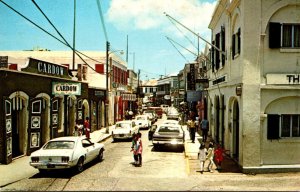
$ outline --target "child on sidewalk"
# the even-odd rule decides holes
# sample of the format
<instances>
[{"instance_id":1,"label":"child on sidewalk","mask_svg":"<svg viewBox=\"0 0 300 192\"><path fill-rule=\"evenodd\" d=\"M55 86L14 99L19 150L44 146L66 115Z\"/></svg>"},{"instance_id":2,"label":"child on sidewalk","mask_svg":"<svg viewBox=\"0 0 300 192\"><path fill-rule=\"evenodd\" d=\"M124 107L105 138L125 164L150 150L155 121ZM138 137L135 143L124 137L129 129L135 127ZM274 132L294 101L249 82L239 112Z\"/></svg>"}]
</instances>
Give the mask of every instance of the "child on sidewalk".
<instances>
[{"instance_id":1,"label":"child on sidewalk","mask_svg":"<svg viewBox=\"0 0 300 192\"><path fill-rule=\"evenodd\" d=\"M214 145L211 141L209 144L209 147L207 151L207 154L206 158L209 162L208 166L208 170L212 173L213 171L212 169L215 164L214 161Z\"/></svg>"},{"instance_id":2,"label":"child on sidewalk","mask_svg":"<svg viewBox=\"0 0 300 192\"><path fill-rule=\"evenodd\" d=\"M215 154L215 158L217 165L217 170L221 170L221 165L224 159L224 152L227 151L223 149L219 143L217 146L217 148L214 153Z\"/></svg>"},{"instance_id":3,"label":"child on sidewalk","mask_svg":"<svg viewBox=\"0 0 300 192\"><path fill-rule=\"evenodd\" d=\"M206 150L205 145L206 144L202 143L201 142L198 154L198 158L200 161L200 173L203 174L204 169L204 165L206 158L207 148Z\"/></svg>"}]
</instances>

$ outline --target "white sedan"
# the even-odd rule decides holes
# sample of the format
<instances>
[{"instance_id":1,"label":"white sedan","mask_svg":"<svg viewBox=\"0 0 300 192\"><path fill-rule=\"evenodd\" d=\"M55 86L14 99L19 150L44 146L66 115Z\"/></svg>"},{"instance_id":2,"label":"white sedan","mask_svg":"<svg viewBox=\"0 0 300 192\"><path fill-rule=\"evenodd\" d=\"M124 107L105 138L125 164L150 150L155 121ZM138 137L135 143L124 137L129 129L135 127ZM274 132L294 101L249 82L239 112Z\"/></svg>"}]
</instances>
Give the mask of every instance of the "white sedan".
<instances>
[{"instance_id":1,"label":"white sedan","mask_svg":"<svg viewBox=\"0 0 300 192\"><path fill-rule=\"evenodd\" d=\"M133 134L137 134L139 131L139 127L140 126L136 125L135 121L131 120L126 120L117 122L116 123L112 131L112 137L114 141L117 139L132 139L133 135Z\"/></svg>"},{"instance_id":2,"label":"white sedan","mask_svg":"<svg viewBox=\"0 0 300 192\"><path fill-rule=\"evenodd\" d=\"M140 129L149 129L151 125L151 122L148 116L149 115L137 115L134 120L136 124L137 125L138 125Z\"/></svg>"},{"instance_id":3,"label":"white sedan","mask_svg":"<svg viewBox=\"0 0 300 192\"><path fill-rule=\"evenodd\" d=\"M53 139L44 144L40 149L30 154L30 160L29 164L35 168L39 169L40 173L46 170L63 169L75 167L77 172L83 172L83 165L95 159L101 161L103 160L104 144L97 143L93 143L88 139L84 136L78 137L72 136L67 137L61 137Z\"/></svg>"}]
</instances>

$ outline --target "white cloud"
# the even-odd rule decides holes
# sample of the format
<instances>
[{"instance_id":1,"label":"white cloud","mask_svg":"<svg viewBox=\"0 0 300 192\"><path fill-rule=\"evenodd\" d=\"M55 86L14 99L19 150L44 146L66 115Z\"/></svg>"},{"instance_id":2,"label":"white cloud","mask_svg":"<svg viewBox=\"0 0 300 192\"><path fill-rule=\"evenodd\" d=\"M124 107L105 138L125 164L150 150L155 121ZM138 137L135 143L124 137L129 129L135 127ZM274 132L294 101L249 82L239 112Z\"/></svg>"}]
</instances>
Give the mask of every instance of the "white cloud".
<instances>
[{"instance_id":1,"label":"white cloud","mask_svg":"<svg viewBox=\"0 0 300 192\"><path fill-rule=\"evenodd\" d=\"M199 0L111 0L110 6L108 12L108 20L116 26L117 28L125 30L131 29L140 30L154 29L157 28L162 29L162 31L171 32L178 31L171 23L168 19L164 14L164 12L175 18L182 23L193 30L200 32L204 30L208 30L208 25L211 19L211 16L215 6L215 3L204 2ZM174 29L170 29L171 26Z\"/></svg>"},{"instance_id":2,"label":"white cloud","mask_svg":"<svg viewBox=\"0 0 300 192\"><path fill-rule=\"evenodd\" d=\"M197 37L187 30L177 24L176 26L168 18L164 13L166 13L193 31L197 33L206 40L210 41L210 31L208 28L209 23L217 1L211 3L205 0L110 0L110 6L107 13L108 21L121 31L152 30L156 30L164 35L169 37L173 40L182 45L193 52L197 53ZM195 56L188 51L179 46L175 45L183 55L187 56L188 60L192 61ZM157 56L157 57L175 54L173 49L167 51L161 50ZM200 52L204 50L205 44L201 39L200 42ZM187 41L186 36L192 41L193 45Z\"/></svg>"}]
</instances>

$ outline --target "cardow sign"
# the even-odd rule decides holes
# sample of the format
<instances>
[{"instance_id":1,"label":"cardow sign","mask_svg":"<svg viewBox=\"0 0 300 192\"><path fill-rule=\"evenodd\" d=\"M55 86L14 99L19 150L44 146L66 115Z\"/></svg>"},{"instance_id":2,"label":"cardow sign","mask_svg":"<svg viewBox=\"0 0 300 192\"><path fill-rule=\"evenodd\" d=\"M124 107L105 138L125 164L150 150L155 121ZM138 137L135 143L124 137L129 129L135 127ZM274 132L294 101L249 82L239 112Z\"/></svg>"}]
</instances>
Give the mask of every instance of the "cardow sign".
<instances>
[{"instance_id":1,"label":"cardow sign","mask_svg":"<svg viewBox=\"0 0 300 192\"><path fill-rule=\"evenodd\" d=\"M81 95L81 83L76 83L60 82L52 82L52 94L55 95Z\"/></svg>"}]
</instances>

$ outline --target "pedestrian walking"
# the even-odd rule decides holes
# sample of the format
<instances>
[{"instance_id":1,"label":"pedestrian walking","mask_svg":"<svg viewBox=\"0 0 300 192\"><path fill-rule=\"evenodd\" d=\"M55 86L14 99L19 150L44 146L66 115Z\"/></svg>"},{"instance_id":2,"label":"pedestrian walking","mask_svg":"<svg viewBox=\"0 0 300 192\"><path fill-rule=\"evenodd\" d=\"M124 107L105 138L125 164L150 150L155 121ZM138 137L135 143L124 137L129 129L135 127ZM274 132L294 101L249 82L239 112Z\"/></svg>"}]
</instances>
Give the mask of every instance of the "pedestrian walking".
<instances>
[{"instance_id":1,"label":"pedestrian walking","mask_svg":"<svg viewBox=\"0 0 300 192\"><path fill-rule=\"evenodd\" d=\"M143 147L141 137L142 135L139 131L137 134L136 147L136 151L138 159L138 163L137 166L141 167L142 165L142 155Z\"/></svg>"},{"instance_id":2,"label":"pedestrian walking","mask_svg":"<svg viewBox=\"0 0 300 192\"><path fill-rule=\"evenodd\" d=\"M188 125L190 134L190 138L192 141L193 144L195 142L195 138L196 126L194 118L192 118L188 121Z\"/></svg>"},{"instance_id":3,"label":"pedestrian walking","mask_svg":"<svg viewBox=\"0 0 300 192\"><path fill-rule=\"evenodd\" d=\"M207 119L203 119L200 124L200 125L202 132L203 142L206 142L208 134L209 128L209 121Z\"/></svg>"},{"instance_id":4,"label":"pedestrian walking","mask_svg":"<svg viewBox=\"0 0 300 192\"><path fill-rule=\"evenodd\" d=\"M205 143L201 143L199 148L198 157L199 161L200 159L200 173L203 174L204 168L204 166L206 158L207 149L205 147Z\"/></svg>"},{"instance_id":5,"label":"pedestrian walking","mask_svg":"<svg viewBox=\"0 0 300 192\"><path fill-rule=\"evenodd\" d=\"M84 123L84 128L85 134L88 139L90 139L90 126L89 117L86 117L86 119Z\"/></svg>"},{"instance_id":6,"label":"pedestrian walking","mask_svg":"<svg viewBox=\"0 0 300 192\"><path fill-rule=\"evenodd\" d=\"M137 141L137 136L134 132L132 140L131 152L133 152L133 156L134 160L133 165L137 165L138 163L137 147L136 143Z\"/></svg>"},{"instance_id":7,"label":"pedestrian walking","mask_svg":"<svg viewBox=\"0 0 300 192\"><path fill-rule=\"evenodd\" d=\"M208 172L209 170L212 174L213 170L212 170L215 165L214 160L214 145L211 141L209 144L209 146L207 151L207 155L206 158L209 162L208 167Z\"/></svg>"},{"instance_id":8,"label":"pedestrian walking","mask_svg":"<svg viewBox=\"0 0 300 192\"><path fill-rule=\"evenodd\" d=\"M79 131L81 129L83 128L80 128L81 124L80 126L80 122L81 121L77 120L76 119L73 133L73 136L80 136Z\"/></svg>"}]
</instances>

